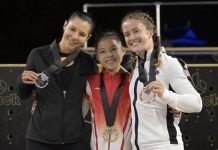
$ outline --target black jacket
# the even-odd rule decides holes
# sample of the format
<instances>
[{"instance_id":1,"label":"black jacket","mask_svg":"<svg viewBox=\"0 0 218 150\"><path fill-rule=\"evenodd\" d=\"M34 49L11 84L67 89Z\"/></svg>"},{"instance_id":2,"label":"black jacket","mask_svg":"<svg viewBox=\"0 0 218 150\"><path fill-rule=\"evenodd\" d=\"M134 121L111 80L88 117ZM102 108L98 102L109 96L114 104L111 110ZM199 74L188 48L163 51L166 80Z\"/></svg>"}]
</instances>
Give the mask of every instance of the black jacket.
<instances>
[{"instance_id":1,"label":"black jacket","mask_svg":"<svg viewBox=\"0 0 218 150\"><path fill-rule=\"evenodd\" d=\"M83 139L83 125L82 108L82 104L83 96L85 92L87 76L91 74L96 72L97 67L91 56L81 51L75 60L73 65L75 65L70 86L65 96L64 95L60 85L61 83L60 78L57 73L50 76L48 86L42 89L37 88L33 85L26 85L21 82L21 76L19 76L17 81L16 88L17 92L21 99L28 98L32 93L34 89L37 102L37 106L35 111L31 117L29 124L27 129L26 138L41 142L55 144L59 144L75 142L79 141ZM54 56L54 52L58 51L56 42L54 41L51 45L47 45L42 47L36 48L32 50L27 60L26 70L31 70L39 73L43 71L51 65L56 61Z\"/></svg>"}]
</instances>

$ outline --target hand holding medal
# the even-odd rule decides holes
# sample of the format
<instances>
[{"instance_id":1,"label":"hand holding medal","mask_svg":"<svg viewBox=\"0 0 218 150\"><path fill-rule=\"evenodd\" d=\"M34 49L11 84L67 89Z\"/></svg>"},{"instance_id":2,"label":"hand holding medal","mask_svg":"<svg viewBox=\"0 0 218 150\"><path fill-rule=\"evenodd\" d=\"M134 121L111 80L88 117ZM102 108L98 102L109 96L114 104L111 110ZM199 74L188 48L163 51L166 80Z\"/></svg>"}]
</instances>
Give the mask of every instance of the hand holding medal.
<instances>
[{"instance_id":1,"label":"hand holding medal","mask_svg":"<svg viewBox=\"0 0 218 150\"><path fill-rule=\"evenodd\" d=\"M146 103L150 103L154 101L156 96L162 97L164 92L164 86L163 86L162 82L157 80L158 81L153 81L144 87L140 94L140 98L142 102Z\"/></svg>"}]
</instances>

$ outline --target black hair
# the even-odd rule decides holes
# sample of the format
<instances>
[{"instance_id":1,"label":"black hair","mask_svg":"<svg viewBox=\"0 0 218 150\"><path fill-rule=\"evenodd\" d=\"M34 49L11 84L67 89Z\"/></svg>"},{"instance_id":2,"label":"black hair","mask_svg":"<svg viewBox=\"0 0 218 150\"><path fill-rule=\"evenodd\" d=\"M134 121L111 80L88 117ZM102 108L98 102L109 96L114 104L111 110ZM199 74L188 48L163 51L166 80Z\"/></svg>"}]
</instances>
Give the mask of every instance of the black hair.
<instances>
[{"instance_id":1,"label":"black hair","mask_svg":"<svg viewBox=\"0 0 218 150\"><path fill-rule=\"evenodd\" d=\"M122 45L122 41L121 36L117 33L119 32L113 31L105 31L107 32L102 32L98 34L95 42L95 51L97 48L97 46L99 42L103 39L111 37L112 38L118 42Z\"/></svg>"},{"instance_id":2,"label":"black hair","mask_svg":"<svg viewBox=\"0 0 218 150\"><path fill-rule=\"evenodd\" d=\"M115 40L123 46L122 38L119 33L120 32L118 32L114 30L110 30L112 31L107 31L98 33L95 44L95 51L97 50L97 46L100 41L107 38L111 38ZM125 54L123 57L121 64L122 68L123 67L122 69L126 68L125 69L125 73L126 71L131 72L132 68L132 64L130 60L130 56L129 54ZM95 61L98 63L100 63L97 60Z\"/></svg>"},{"instance_id":3,"label":"black hair","mask_svg":"<svg viewBox=\"0 0 218 150\"><path fill-rule=\"evenodd\" d=\"M72 20L77 17L78 17L84 21L87 21L91 26L91 32L90 33L94 30L95 24L93 19L91 15L91 14L85 12L79 11L74 11L67 20L68 21Z\"/></svg>"}]
</instances>

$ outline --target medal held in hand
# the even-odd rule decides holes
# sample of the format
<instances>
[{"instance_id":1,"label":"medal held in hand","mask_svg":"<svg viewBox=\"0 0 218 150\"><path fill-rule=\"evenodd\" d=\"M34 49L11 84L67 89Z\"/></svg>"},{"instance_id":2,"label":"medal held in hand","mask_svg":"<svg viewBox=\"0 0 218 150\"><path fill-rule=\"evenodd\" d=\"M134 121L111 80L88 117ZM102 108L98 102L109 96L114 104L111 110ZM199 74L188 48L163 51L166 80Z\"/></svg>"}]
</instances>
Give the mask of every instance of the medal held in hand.
<instances>
[{"instance_id":1,"label":"medal held in hand","mask_svg":"<svg viewBox=\"0 0 218 150\"><path fill-rule=\"evenodd\" d=\"M157 93L154 93L150 90L149 90L147 86L151 81L155 81L156 79L156 68L155 66L156 62L156 58L154 57L154 53L155 51L153 50L151 55L150 62L149 72L149 76L148 78L148 74L144 68L144 64L145 60L143 62L143 60L139 58L138 61L139 80L144 84L144 86L139 96L141 101L147 104L153 102L155 100L156 94ZM145 53L145 57L146 59L146 55Z\"/></svg>"},{"instance_id":2,"label":"medal held in hand","mask_svg":"<svg viewBox=\"0 0 218 150\"><path fill-rule=\"evenodd\" d=\"M117 140L119 135L118 130L113 126L109 127L105 127L107 128L103 129L103 137L105 141L109 142L113 142Z\"/></svg>"},{"instance_id":3,"label":"medal held in hand","mask_svg":"<svg viewBox=\"0 0 218 150\"><path fill-rule=\"evenodd\" d=\"M44 88L48 85L49 81L49 77L43 72L41 73L40 73L35 83L35 86L39 88Z\"/></svg>"},{"instance_id":4,"label":"medal held in hand","mask_svg":"<svg viewBox=\"0 0 218 150\"><path fill-rule=\"evenodd\" d=\"M155 100L156 94L151 91L150 91L145 87L144 87L140 94L140 98L142 102L147 103L147 104L153 102Z\"/></svg>"}]
</instances>

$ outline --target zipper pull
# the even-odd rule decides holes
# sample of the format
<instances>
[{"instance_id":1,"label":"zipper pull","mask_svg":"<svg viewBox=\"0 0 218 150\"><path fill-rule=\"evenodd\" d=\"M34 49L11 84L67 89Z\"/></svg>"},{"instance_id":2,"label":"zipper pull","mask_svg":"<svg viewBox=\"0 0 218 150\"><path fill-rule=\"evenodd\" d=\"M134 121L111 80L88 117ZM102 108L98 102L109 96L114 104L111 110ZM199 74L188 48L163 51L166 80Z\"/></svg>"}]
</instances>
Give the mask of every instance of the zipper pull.
<instances>
[{"instance_id":1,"label":"zipper pull","mask_svg":"<svg viewBox=\"0 0 218 150\"><path fill-rule=\"evenodd\" d=\"M65 99L66 95L67 91L65 90L63 91L64 97Z\"/></svg>"}]
</instances>

